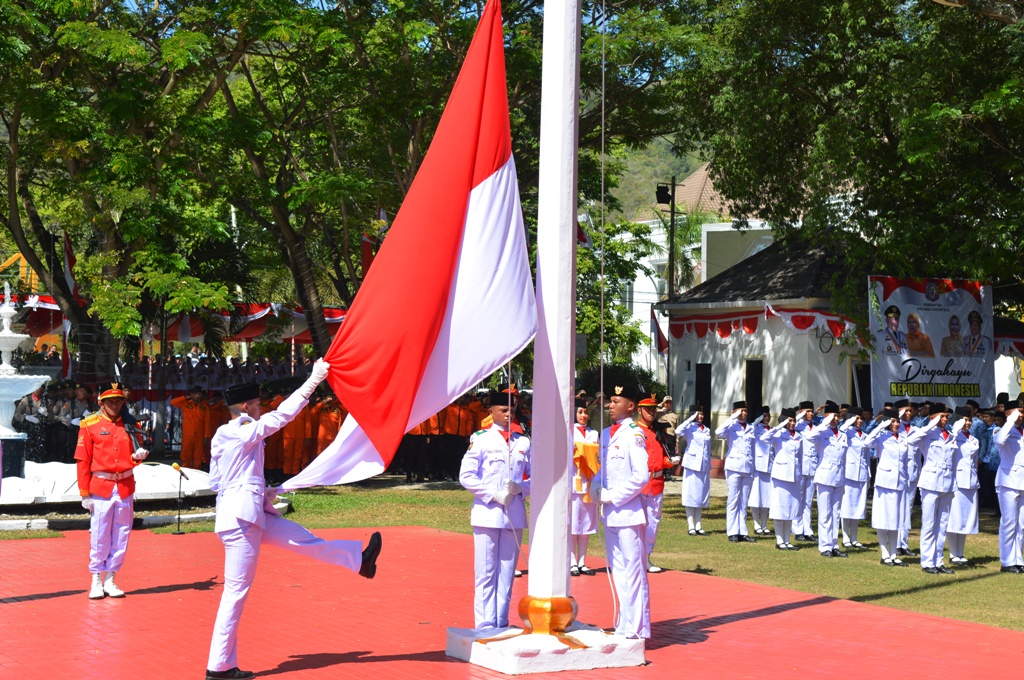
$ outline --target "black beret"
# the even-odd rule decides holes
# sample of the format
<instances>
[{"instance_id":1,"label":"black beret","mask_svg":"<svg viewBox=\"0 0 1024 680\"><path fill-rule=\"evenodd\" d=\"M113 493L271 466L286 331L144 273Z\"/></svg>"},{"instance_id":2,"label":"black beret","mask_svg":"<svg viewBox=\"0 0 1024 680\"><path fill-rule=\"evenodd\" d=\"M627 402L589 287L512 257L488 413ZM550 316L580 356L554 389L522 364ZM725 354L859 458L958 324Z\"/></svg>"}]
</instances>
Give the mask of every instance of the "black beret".
<instances>
[{"instance_id":1,"label":"black beret","mask_svg":"<svg viewBox=\"0 0 1024 680\"><path fill-rule=\"evenodd\" d=\"M931 415L936 415L946 413L948 413L948 409L945 404L940 403L936 403L932 405L930 411Z\"/></svg>"},{"instance_id":2,"label":"black beret","mask_svg":"<svg viewBox=\"0 0 1024 680\"><path fill-rule=\"evenodd\" d=\"M824 408L824 414L838 414L840 408L834 403L827 403Z\"/></svg>"},{"instance_id":3,"label":"black beret","mask_svg":"<svg viewBox=\"0 0 1024 680\"><path fill-rule=\"evenodd\" d=\"M616 396L624 398L629 400L636 404L649 395L646 392L640 385L617 385L612 387L607 396L610 398Z\"/></svg>"},{"instance_id":4,"label":"black beret","mask_svg":"<svg viewBox=\"0 0 1024 680\"><path fill-rule=\"evenodd\" d=\"M762 414L770 414L771 410L770 406L766 405L762 407Z\"/></svg>"},{"instance_id":5,"label":"black beret","mask_svg":"<svg viewBox=\"0 0 1024 680\"><path fill-rule=\"evenodd\" d=\"M732 410L742 409L747 408L747 403L743 400L739 400L732 403Z\"/></svg>"},{"instance_id":6,"label":"black beret","mask_svg":"<svg viewBox=\"0 0 1024 680\"><path fill-rule=\"evenodd\" d=\"M582 408L586 409L588 405L587 400L583 398L575 398L575 408L577 409Z\"/></svg>"},{"instance_id":7,"label":"black beret","mask_svg":"<svg viewBox=\"0 0 1024 680\"><path fill-rule=\"evenodd\" d=\"M814 410L814 402L810 400L800 401L797 407L797 410L809 410L807 409Z\"/></svg>"},{"instance_id":8,"label":"black beret","mask_svg":"<svg viewBox=\"0 0 1024 680\"><path fill-rule=\"evenodd\" d=\"M228 387L224 391L225 402L228 406L242 403L254 399L259 399L260 395L260 384L253 382Z\"/></svg>"},{"instance_id":9,"label":"black beret","mask_svg":"<svg viewBox=\"0 0 1024 680\"><path fill-rule=\"evenodd\" d=\"M689 414L695 414L693 413L703 412L703 407L699 404L693 404L689 406Z\"/></svg>"},{"instance_id":10,"label":"black beret","mask_svg":"<svg viewBox=\"0 0 1024 680\"><path fill-rule=\"evenodd\" d=\"M889 420L894 419L899 417L896 411L891 409L884 409L882 413L883 420Z\"/></svg>"},{"instance_id":11,"label":"black beret","mask_svg":"<svg viewBox=\"0 0 1024 680\"><path fill-rule=\"evenodd\" d=\"M980 409L980 407L979 403L974 400L970 399L966 401L966 406L971 406L976 409Z\"/></svg>"},{"instance_id":12,"label":"black beret","mask_svg":"<svg viewBox=\"0 0 1024 680\"><path fill-rule=\"evenodd\" d=\"M901 399L894 402L894 407L898 410L910 406L910 403L908 399Z\"/></svg>"},{"instance_id":13,"label":"black beret","mask_svg":"<svg viewBox=\"0 0 1024 680\"><path fill-rule=\"evenodd\" d=\"M1015 409L1019 409L1021 407L1020 402L1016 400L1006 402L1004 411L1008 412Z\"/></svg>"},{"instance_id":14,"label":"black beret","mask_svg":"<svg viewBox=\"0 0 1024 680\"><path fill-rule=\"evenodd\" d=\"M959 416L969 417L971 414L970 408L966 406L961 406L955 408L955 414Z\"/></svg>"},{"instance_id":15,"label":"black beret","mask_svg":"<svg viewBox=\"0 0 1024 680\"><path fill-rule=\"evenodd\" d=\"M788 418L795 419L796 414L796 410L792 408L783 408L780 414L780 420L784 420Z\"/></svg>"}]
</instances>

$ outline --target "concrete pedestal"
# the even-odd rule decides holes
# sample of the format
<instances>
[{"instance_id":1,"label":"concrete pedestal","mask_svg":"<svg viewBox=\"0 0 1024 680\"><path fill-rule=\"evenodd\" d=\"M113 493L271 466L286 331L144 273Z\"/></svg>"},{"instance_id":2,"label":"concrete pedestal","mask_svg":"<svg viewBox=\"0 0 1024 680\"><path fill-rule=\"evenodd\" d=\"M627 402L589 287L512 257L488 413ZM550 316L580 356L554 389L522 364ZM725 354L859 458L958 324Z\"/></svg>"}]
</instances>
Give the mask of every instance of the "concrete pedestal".
<instances>
[{"instance_id":1,"label":"concrete pedestal","mask_svg":"<svg viewBox=\"0 0 1024 680\"><path fill-rule=\"evenodd\" d=\"M569 627L566 634L588 647L584 649L574 649L561 642L555 635L517 634L521 629L515 627L481 632L474 629L449 628L447 634L446 655L509 675L557 671L638 666L645 664L645 640L629 639L605 632L597 627L576 623ZM477 641L481 639L491 640L485 643Z\"/></svg>"}]
</instances>

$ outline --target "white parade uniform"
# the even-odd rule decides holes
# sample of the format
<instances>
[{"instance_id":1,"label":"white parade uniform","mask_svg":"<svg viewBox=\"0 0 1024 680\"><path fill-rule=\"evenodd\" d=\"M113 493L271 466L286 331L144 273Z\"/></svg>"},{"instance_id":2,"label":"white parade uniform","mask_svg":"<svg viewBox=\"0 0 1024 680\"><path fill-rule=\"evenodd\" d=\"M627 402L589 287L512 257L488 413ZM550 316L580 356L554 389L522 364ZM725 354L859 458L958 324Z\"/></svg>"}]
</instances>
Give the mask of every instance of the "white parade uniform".
<instances>
[{"instance_id":1,"label":"white parade uniform","mask_svg":"<svg viewBox=\"0 0 1024 680\"><path fill-rule=\"evenodd\" d=\"M802 456L804 445L804 438L796 432L791 432L782 424L762 434L762 438L766 438L773 442L776 451L771 471L772 489L770 512L770 518L777 523L781 521L796 521L802 514Z\"/></svg>"},{"instance_id":2,"label":"white parade uniform","mask_svg":"<svg viewBox=\"0 0 1024 680\"><path fill-rule=\"evenodd\" d=\"M572 479L572 490L570 511L571 525L571 534L575 536L596 534L597 530L597 503L583 501L587 488L587 481L578 469ZM574 442L598 444L598 434L596 430L576 424L573 428Z\"/></svg>"},{"instance_id":3,"label":"white parade uniform","mask_svg":"<svg viewBox=\"0 0 1024 680\"><path fill-rule=\"evenodd\" d=\"M771 477L772 461L774 457L774 448L770 440L764 440L760 437L772 428L759 419L754 425L755 433L754 477L748 502L754 522L755 531L762 530L767 530L766 522L771 504L772 486Z\"/></svg>"},{"instance_id":4,"label":"white parade uniform","mask_svg":"<svg viewBox=\"0 0 1024 680\"><path fill-rule=\"evenodd\" d=\"M840 511L840 518L850 520L861 520L865 518L870 474L870 461L874 453L874 448L865 445L866 435L862 429L844 425L849 445L846 453L844 467L844 491Z\"/></svg>"},{"instance_id":5,"label":"white parade uniform","mask_svg":"<svg viewBox=\"0 0 1024 680\"><path fill-rule=\"evenodd\" d=\"M919 443L909 445L907 463L907 486L901 502L901 521L899 532L898 548L909 549L908 541L911 528L912 510L917 492L923 454L923 446ZM907 439L918 429L901 420L898 431L901 439Z\"/></svg>"},{"instance_id":6,"label":"white parade uniform","mask_svg":"<svg viewBox=\"0 0 1024 680\"><path fill-rule=\"evenodd\" d=\"M524 435L504 430L495 423L488 428L473 434L460 468L459 483L474 495L470 519L474 534L474 613L476 629L507 628L514 575L524 528L528 525L524 499L529 493L530 457L530 440ZM519 490L513 493L508 490L510 482L518 484Z\"/></svg>"},{"instance_id":7,"label":"white parade uniform","mask_svg":"<svg viewBox=\"0 0 1024 680\"><path fill-rule=\"evenodd\" d=\"M801 513L794 523L793 530L795 534L813 536L812 521L812 508L814 492L814 476L818 465L819 447L810 437L814 427L810 421L801 418L796 424L795 429L804 439L801 461Z\"/></svg>"},{"instance_id":8,"label":"white parade uniform","mask_svg":"<svg viewBox=\"0 0 1024 680\"><path fill-rule=\"evenodd\" d=\"M676 436L685 439L686 447L682 457L683 474L681 504L690 508L708 508L710 496L710 454L711 430L702 423L696 423L694 414L675 429Z\"/></svg>"},{"instance_id":9,"label":"white parade uniform","mask_svg":"<svg viewBox=\"0 0 1024 680\"><path fill-rule=\"evenodd\" d=\"M209 481L211 490L217 492L215 531L225 547L224 587L214 627L207 670L224 671L237 667L237 633L244 605L254 578L262 544L268 544L358 572L361 565L362 545L360 541L337 540L327 541L317 537L303 527L280 516L267 498L264 476L264 440L293 419L309 402L295 392L282 402L277 409L255 420L244 414L221 426L212 437Z\"/></svg>"},{"instance_id":10,"label":"white parade uniform","mask_svg":"<svg viewBox=\"0 0 1024 680\"><path fill-rule=\"evenodd\" d=\"M953 463L955 474L955 485L947 532L951 534L978 534L978 519L979 515L978 500L979 481L977 467L977 460L980 443L977 438L961 431L957 436L957 446L954 452ZM963 557L962 553L956 556Z\"/></svg>"},{"instance_id":11,"label":"white parade uniform","mask_svg":"<svg viewBox=\"0 0 1024 680\"><path fill-rule=\"evenodd\" d=\"M1020 411L1018 410L1013 418L1008 417L1005 425L994 433L993 438L1000 456L1000 463L996 476L996 487L1001 514L999 531L1000 551L1000 560L1003 567L1024 566L1022 555L1022 532L1024 532L1024 430L1018 426Z\"/></svg>"},{"instance_id":12,"label":"white parade uniform","mask_svg":"<svg viewBox=\"0 0 1024 680\"><path fill-rule=\"evenodd\" d=\"M956 437L943 429L937 427L938 418L932 418L926 426L918 428L923 431L922 446L925 451L924 463L921 468L918 486L922 496L922 519L920 544L921 564L922 568L935 568L943 565L943 554L954 485L954 475L953 458L956 445Z\"/></svg>"},{"instance_id":13,"label":"white parade uniform","mask_svg":"<svg viewBox=\"0 0 1024 680\"><path fill-rule=\"evenodd\" d=\"M906 491L907 477L907 464L908 448L906 443L884 426L879 426L868 435L864 444L874 446L878 454L872 509L871 525L875 530L896 531L900 528L903 495Z\"/></svg>"},{"instance_id":14,"label":"white parade uniform","mask_svg":"<svg viewBox=\"0 0 1024 680\"><path fill-rule=\"evenodd\" d=\"M755 428L749 424L739 422L733 415L715 431L716 436L725 440L728 448L724 466L726 473L728 495L726 513L728 536L747 536L746 512L754 474L754 448Z\"/></svg>"},{"instance_id":15,"label":"white parade uniform","mask_svg":"<svg viewBox=\"0 0 1024 680\"><path fill-rule=\"evenodd\" d=\"M600 498L610 566L619 603L619 617L615 627L616 634L635 639L650 637L650 600L645 560L645 527L647 522L642 491L649 480L648 457L645 445L645 438L639 426L630 419L624 420L604 430L601 437L601 467L593 487L600 487Z\"/></svg>"},{"instance_id":16,"label":"white parade uniform","mask_svg":"<svg viewBox=\"0 0 1024 680\"><path fill-rule=\"evenodd\" d=\"M837 533L839 529L839 512L844 486L845 458L848 445L846 436L833 422L828 425L822 424L814 428L810 436L819 446L820 456L814 477L817 492L818 514L818 536L819 552L830 552L837 548Z\"/></svg>"}]
</instances>

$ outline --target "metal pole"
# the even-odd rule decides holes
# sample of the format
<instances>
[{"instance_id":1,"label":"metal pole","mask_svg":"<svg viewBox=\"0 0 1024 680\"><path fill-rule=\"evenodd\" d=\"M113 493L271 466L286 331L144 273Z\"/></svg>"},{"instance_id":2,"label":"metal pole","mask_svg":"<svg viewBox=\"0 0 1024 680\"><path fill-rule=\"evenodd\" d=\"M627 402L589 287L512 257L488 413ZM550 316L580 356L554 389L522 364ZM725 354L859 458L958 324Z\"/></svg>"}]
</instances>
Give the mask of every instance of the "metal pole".
<instances>
[{"instance_id":1,"label":"metal pole","mask_svg":"<svg viewBox=\"0 0 1024 680\"><path fill-rule=\"evenodd\" d=\"M669 242L669 300L675 297L675 227L676 205L676 176L672 176L671 181L670 219ZM668 393L675 399L675 391L672 381L671 358L671 338L666 334L667 343L666 360L666 382ZM671 316L669 316L669 335L671 332Z\"/></svg>"}]
</instances>

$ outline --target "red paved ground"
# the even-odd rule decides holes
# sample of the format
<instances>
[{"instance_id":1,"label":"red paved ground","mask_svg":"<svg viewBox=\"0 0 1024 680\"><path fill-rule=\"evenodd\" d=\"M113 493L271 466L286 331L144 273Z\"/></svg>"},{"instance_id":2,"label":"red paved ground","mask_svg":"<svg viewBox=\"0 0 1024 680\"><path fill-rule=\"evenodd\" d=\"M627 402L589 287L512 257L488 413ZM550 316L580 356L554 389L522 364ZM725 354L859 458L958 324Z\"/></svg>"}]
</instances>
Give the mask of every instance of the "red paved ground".
<instances>
[{"instance_id":1,"label":"red paved ground","mask_svg":"<svg viewBox=\"0 0 1024 680\"><path fill-rule=\"evenodd\" d=\"M647 667L586 672L593 679L830 677L875 678L881 674L915 677L977 678L1018 671L1024 658L1024 633L689 573L667 572L652 578L654 638L649 644ZM135 531L119 583L129 594L124 600L88 601L87 532L69 532L65 538L0 542L0 678L27 680L39 678L202 678L221 586L222 548L214 534L164 535ZM362 673L368 678L500 678L505 676L444 657L446 626L471 627L472 537L416 527L383 528L384 546L376 579L371 582L333 567L299 559L282 550L265 548L241 628L241 667L258 671L261 677L307 679L349 677ZM605 576L572 579L584 621L609 626L611 607ZM327 530L324 537L366 539L370 530ZM513 602L526 592L526 579L518 579Z\"/></svg>"}]
</instances>

